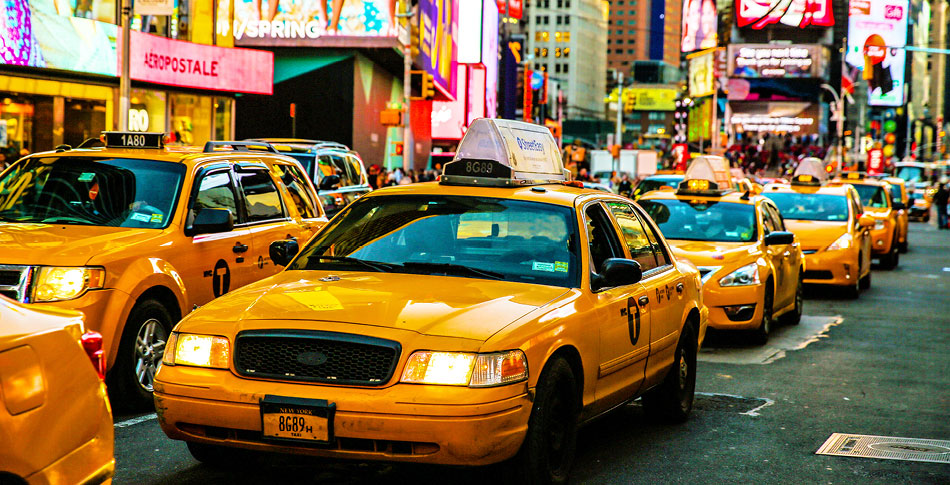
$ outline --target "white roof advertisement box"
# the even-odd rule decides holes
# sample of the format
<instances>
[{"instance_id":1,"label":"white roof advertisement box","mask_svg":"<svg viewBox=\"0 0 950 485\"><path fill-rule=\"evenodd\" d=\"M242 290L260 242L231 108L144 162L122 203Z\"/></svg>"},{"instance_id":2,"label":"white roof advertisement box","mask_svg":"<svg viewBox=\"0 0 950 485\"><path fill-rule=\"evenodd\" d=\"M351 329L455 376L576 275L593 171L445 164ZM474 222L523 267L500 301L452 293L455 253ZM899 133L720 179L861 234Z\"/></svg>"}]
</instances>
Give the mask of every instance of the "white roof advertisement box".
<instances>
[{"instance_id":1,"label":"white roof advertisement box","mask_svg":"<svg viewBox=\"0 0 950 485\"><path fill-rule=\"evenodd\" d=\"M563 178L564 174L560 151L550 131L545 127L529 123L511 120L480 118L472 123L458 147L455 160L493 160L510 167L515 173L515 178Z\"/></svg>"}]
</instances>

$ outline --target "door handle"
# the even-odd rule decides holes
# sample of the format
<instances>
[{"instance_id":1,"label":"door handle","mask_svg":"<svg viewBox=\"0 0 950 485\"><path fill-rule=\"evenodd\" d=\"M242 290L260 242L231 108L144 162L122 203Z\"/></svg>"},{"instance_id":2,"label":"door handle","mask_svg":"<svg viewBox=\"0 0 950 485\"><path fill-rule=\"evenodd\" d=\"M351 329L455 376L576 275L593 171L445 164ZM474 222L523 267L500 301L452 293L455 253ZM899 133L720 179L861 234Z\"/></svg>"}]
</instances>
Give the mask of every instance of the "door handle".
<instances>
[{"instance_id":1,"label":"door handle","mask_svg":"<svg viewBox=\"0 0 950 485\"><path fill-rule=\"evenodd\" d=\"M646 296L642 296L638 299L638 303L642 308L642 306L646 306L649 302L649 298Z\"/></svg>"},{"instance_id":2,"label":"door handle","mask_svg":"<svg viewBox=\"0 0 950 485\"><path fill-rule=\"evenodd\" d=\"M243 253L247 251L248 249L248 245L242 244L238 242L232 247L232 251L235 253Z\"/></svg>"},{"instance_id":3,"label":"door handle","mask_svg":"<svg viewBox=\"0 0 950 485\"><path fill-rule=\"evenodd\" d=\"M783 253L783 257L786 258L788 258L790 255L791 254L790 251L786 251Z\"/></svg>"},{"instance_id":4,"label":"door handle","mask_svg":"<svg viewBox=\"0 0 950 485\"><path fill-rule=\"evenodd\" d=\"M681 282L680 282L676 284L676 290L678 294L682 294L685 288L683 283Z\"/></svg>"}]
</instances>

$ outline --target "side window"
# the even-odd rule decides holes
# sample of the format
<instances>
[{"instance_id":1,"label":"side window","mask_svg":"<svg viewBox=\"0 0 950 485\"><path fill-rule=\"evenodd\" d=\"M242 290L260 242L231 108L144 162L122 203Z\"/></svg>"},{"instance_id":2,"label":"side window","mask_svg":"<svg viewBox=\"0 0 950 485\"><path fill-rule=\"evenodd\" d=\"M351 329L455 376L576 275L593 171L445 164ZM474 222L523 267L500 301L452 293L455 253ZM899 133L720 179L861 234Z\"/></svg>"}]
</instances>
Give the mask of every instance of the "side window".
<instances>
[{"instance_id":1,"label":"side window","mask_svg":"<svg viewBox=\"0 0 950 485\"><path fill-rule=\"evenodd\" d=\"M856 192L852 188L850 200L852 208L852 212L854 216L854 223L857 224L858 219L863 213L863 208L860 202L859 197Z\"/></svg>"},{"instance_id":2,"label":"side window","mask_svg":"<svg viewBox=\"0 0 950 485\"><path fill-rule=\"evenodd\" d=\"M317 202L312 197L311 192L307 190L307 186L306 179L299 167L292 165L274 164L275 172L290 194L290 201L297 209L303 218L315 218L319 216L319 212L316 207Z\"/></svg>"},{"instance_id":3,"label":"side window","mask_svg":"<svg viewBox=\"0 0 950 485\"><path fill-rule=\"evenodd\" d=\"M284 213L279 194L273 180L266 170L250 170L238 173L241 188L243 192L248 222L261 221L284 218Z\"/></svg>"},{"instance_id":4,"label":"side window","mask_svg":"<svg viewBox=\"0 0 950 485\"><path fill-rule=\"evenodd\" d=\"M348 155L347 158L348 171L350 175L350 183L347 185L360 185L364 183L363 165L359 159L352 155Z\"/></svg>"},{"instance_id":5,"label":"side window","mask_svg":"<svg viewBox=\"0 0 950 485\"><path fill-rule=\"evenodd\" d=\"M193 204L189 212L188 218L186 226L190 227L193 222L195 217L200 210L206 208L218 208L229 209L236 223L239 219L230 171L226 170L221 170L203 175L198 183L198 190Z\"/></svg>"},{"instance_id":6,"label":"side window","mask_svg":"<svg viewBox=\"0 0 950 485\"><path fill-rule=\"evenodd\" d=\"M597 272L602 268L604 261L610 258L623 256L620 244L608 215L600 204L592 204L585 211L587 228L590 245L590 250L592 271Z\"/></svg>"},{"instance_id":7,"label":"side window","mask_svg":"<svg viewBox=\"0 0 950 485\"><path fill-rule=\"evenodd\" d=\"M340 177L340 187L353 185L352 176L348 169L347 157L341 154L331 154L330 157L334 173Z\"/></svg>"},{"instance_id":8,"label":"side window","mask_svg":"<svg viewBox=\"0 0 950 485\"><path fill-rule=\"evenodd\" d=\"M607 202L609 209L616 219L632 258L639 263L643 272L656 268L658 264L653 250L653 246L633 207L629 204L613 202Z\"/></svg>"},{"instance_id":9,"label":"side window","mask_svg":"<svg viewBox=\"0 0 950 485\"><path fill-rule=\"evenodd\" d=\"M653 247L657 262L660 267L672 264L669 256L664 245L663 245L655 227L651 225L647 215L645 215L642 210L637 212Z\"/></svg>"},{"instance_id":10,"label":"side window","mask_svg":"<svg viewBox=\"0 0 950 485\"><path fill-rule=\"evenodd\" d=\"M763 204L766 210L775 230L784 231L785 229L784 223L779 211L774 206L767 204Z\"/></svg>"},{"instance_id":11,"label":"side window","mask_svg":"<svg viewBox=\"0 0 950 485\"><path fill-rule=\"evenodd\" d=\"M772 232L776 231L775 225L770 217L768 216L767 211L764 205L761 205L759 210L761 223L763 226L764 232L766 235Z\"/></svg>"}]
</instances>

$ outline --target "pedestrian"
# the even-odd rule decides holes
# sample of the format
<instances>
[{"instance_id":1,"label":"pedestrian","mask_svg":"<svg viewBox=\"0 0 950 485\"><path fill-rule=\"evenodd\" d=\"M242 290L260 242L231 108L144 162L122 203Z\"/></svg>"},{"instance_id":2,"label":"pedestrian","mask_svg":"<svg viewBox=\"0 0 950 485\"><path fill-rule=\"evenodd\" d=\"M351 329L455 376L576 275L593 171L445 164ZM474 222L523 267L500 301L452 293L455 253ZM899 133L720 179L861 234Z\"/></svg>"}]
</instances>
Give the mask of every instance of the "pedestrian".
<instances>
[{"instance_id":1,"label":"pedestrian","mask_svg":"<svg viewBox=\"0 0 950 485\"><path fill-rule=\"evenodd\" d=\"M937 214L937 223L938 229L948 229L948 209L947 205L950 198L950 194L945 183L939 183L937 190L933 197L933 205L935 206Z\"/></svg>"},{"instance_id":2,"label":"pedestrian","mask_svg":"<svg viewBox=\"0 0 950 485\"><path fill-rule=\"evenodd\" d=\"M629 197L632 189L632 185L628 173L624 172L618 185L618 194Z\"/></svg>"}]
</instances>

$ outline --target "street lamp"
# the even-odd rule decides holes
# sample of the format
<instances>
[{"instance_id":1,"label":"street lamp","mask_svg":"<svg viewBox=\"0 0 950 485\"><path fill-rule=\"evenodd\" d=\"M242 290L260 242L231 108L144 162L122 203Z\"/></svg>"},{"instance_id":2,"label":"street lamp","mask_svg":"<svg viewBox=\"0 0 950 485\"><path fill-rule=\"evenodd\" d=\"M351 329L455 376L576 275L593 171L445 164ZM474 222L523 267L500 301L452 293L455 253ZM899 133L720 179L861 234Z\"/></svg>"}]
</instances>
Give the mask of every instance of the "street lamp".
<instances>
[{"instance_id":1,"label":"street lamp","mask_svg":"<svg viewBox=\"0 0 950 485\"><path fill-rule=\"evenodd\" d=\"M835 172L839 172L843 163L843 149L842 142L844 126L844 112L843 99L833 87L826 83L821 85L821 87L831 93L835 102L835 111L837 119L836 128L837 139L836 162Z\"/></svg>"}]
</instances>

